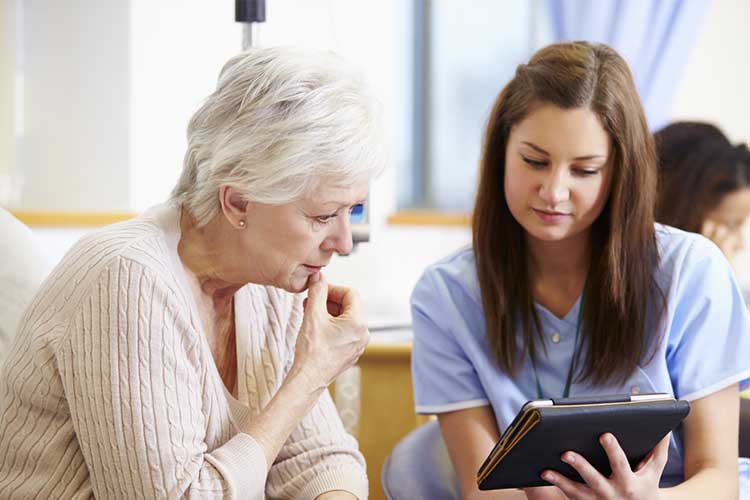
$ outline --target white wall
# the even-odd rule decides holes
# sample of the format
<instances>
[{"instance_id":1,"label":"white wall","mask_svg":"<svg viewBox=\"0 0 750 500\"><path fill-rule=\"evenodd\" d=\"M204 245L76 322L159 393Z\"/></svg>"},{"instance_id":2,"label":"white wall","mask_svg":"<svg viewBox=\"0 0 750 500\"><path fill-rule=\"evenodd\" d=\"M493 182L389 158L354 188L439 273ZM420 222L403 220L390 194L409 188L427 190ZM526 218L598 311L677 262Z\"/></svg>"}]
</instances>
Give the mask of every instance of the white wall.
<instances>
[{"instance_id":1,"label":"white wall","mask_svg":"<svg viewBox=\"0 0 750 500\"><path fill-rule=\"evenodd\" d=\"M234 3L226 1L210 2L203 0L130 0L131 29L128 38L130 46L130 66L129 77L131 92L129 97L130 123L129 206L138 211L166 199L180 172L186 143L185 135L188 120L203 98L213 91L222 63L238 52L241 44L241 27L234 22Z\"/></svg>"},{"instance_id":2,"label":"white wall","mask_svg":"<svg viewBox=\"0 0 750 500\"><path fill-rule=\"evenodd\" d=\"M21 30L16 51L17 77L23 79L22 93L19 100L22 129L17 131L16 155L18 160L17 172L23 176L22 208L34 210L125 210L129 208L128 184L130 163L128 155L129 111L128 42L130 13L128 2L89 0L67 0L63 2L17 2L13 4L17 10L14 16L21 21L16 28Z\"/></svg>"},{"instance_id":3,"label":"white wall","mask_svg":"<svg viewBox=\"0 0 750 500\"><path fill-rule=\"evenodd\" d=\"M712 121L721 127L734 142L750 140L750 55L750 0L712 0L701 32L698 37L678 86L673 107L673 119L685 119Z\"/></svg>"},{"instance_id":4,"label":"white wall","mask_svg":"<svg viewBox=\"0 0 750 500\"><path fill-rule=\"evenodd\" d=\"M14 73L15 63L13 38L15 33L14 28L12 2L8 0L0 2L0 204L8 203L11 197L10 180L11 165L16 161L14 156L15 148L14 103L15 98L14 89Z\"/></svg>"}]
</instances>

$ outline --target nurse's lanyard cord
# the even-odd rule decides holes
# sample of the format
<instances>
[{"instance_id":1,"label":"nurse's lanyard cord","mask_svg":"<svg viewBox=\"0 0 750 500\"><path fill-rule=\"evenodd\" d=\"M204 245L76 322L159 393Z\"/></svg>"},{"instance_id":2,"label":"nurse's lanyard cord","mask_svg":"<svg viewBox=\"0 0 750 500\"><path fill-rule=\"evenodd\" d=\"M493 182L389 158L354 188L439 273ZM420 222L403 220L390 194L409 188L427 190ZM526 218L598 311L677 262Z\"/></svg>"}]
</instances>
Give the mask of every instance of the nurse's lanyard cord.
<instances>
[{"instance_id":1,"label":"nurse's lanyard cord","mask_svg":"<svg viewBox=\"0 0 750 500\"><path fill-rule=\"evenodd\" d=\"M584 290L581 296L577 322L575 337L574 350L567 376L562 398L569 398L573 372L573 366L575 362L578 346L579 333L583 319L583 310L586 284L584 282ZM530 352L530 356L535 378L537 394L537 399L544 399L542 388L539 379L536 366L535 357L532 349Z\"/></svg>"}]
</instances>

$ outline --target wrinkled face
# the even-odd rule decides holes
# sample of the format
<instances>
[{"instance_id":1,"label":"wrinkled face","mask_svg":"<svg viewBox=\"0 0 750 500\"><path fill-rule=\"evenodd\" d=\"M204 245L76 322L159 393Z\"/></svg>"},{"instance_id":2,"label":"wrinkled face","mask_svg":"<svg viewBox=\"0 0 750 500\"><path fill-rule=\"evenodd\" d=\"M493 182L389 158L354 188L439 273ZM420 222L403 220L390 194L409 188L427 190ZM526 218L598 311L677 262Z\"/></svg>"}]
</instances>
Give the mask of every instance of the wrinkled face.
<instances>
[{"instance_id":1,"label":"wrinkled face","mask_svg":"<svg viewBox=\"0 0 750 500\"><path fill-rule=\"evenodd\" d=\"M292 292L301 292L307 288L308 278L328 264L334 253L345 254L351 252L353 244L350 226L350 214L354 206L364 203L370 184L363 182L347 188L320 186L314 192L301 200L282 205L270 205L254 203L248 211L247 225L242 244L247 250L252 276L250 281L260 284L271 285Z\"/></svg>"},{"instance_id":2,"label":"wrinkled face","mask_svg":"<svg viewBox=\"0 0 750 500\"><path fill-rule=\"evenodd\" d=\"M586 108L564 109L545 103L528 114L525 119L512 128L508 140L505 155L504 192L511 214L524 229L528 238L549 242L561 241L585 234L601 212L608 198L612 167L609 161L611 141L595 113Z\"/></svg>"}]
</instances>

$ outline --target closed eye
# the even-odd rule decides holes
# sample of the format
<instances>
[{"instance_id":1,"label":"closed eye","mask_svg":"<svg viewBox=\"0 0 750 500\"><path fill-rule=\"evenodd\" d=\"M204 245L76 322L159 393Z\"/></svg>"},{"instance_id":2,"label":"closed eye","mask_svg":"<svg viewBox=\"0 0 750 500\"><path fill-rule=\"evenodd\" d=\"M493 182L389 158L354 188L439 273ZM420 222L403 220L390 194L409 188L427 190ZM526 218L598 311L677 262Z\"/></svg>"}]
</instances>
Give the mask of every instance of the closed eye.
<instances>
[{"instance_id":1,"label":"closed eye","mask_svg":"<svg viewBox=\"0 0 750 500\"><path fill-rule=\"evenodd\" d=\"M361 219L364 213L364 207L362 203L359 203L352 206L347 210L353 222L357 222L360 218ZM329 223L338 216L338 212L330 214L317 216L314 219L318 222L325 224Z\"/></svg>"},{"instance_id":2,"label":"closed eye","mask_svg":"<svg viewBox=\"0 0 750 500\"><path fill-rule=\"evenodd\" d=\"M598 174L600 170L598 169L574 169L574 173L577 175L582 176L590 176Z\"/></svg>"},{"instance_id":3,"label":"closed eye","mask_svg":"<svg viewBox=\"0 0 750 500\"><path fill-rule=\"evenodd\" d=\"M334 218L338 217L336 213L333 214L317 216L314 218L319 222L325 224L331 222Z\"/></svg>"},{"instance_id":4,"label":"closed eye","mask_svg":"<svg viewBox=\"0 0 750 500\"><path fill-rule=\"evenodd\" d=\"M522 155L521 156L522 160L527 164L533 168L535 169L539 169L543 168L547 165L546 161L535 160Z\"/></svg>"}]
</instances>

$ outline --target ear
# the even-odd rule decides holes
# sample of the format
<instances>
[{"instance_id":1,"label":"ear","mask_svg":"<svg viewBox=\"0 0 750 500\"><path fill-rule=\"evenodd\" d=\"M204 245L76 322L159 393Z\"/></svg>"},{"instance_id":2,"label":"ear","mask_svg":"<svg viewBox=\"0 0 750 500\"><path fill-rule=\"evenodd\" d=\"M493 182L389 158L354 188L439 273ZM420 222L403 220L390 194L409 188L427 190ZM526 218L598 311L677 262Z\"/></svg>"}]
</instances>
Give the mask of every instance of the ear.
<instances>
[{"instance_id":1,"label":"ear","mask_svg":"<svg viewBox=\"0 0 750 500\"><path fill-rule=\"evenodd\" d=\"M232 226L239 229L243 228L246 223L249 206L249 202L245 200L243 195L235 188L230 186L225 185L220 187L219 195L222 212Z\"/></svg>"}]
</instances>

